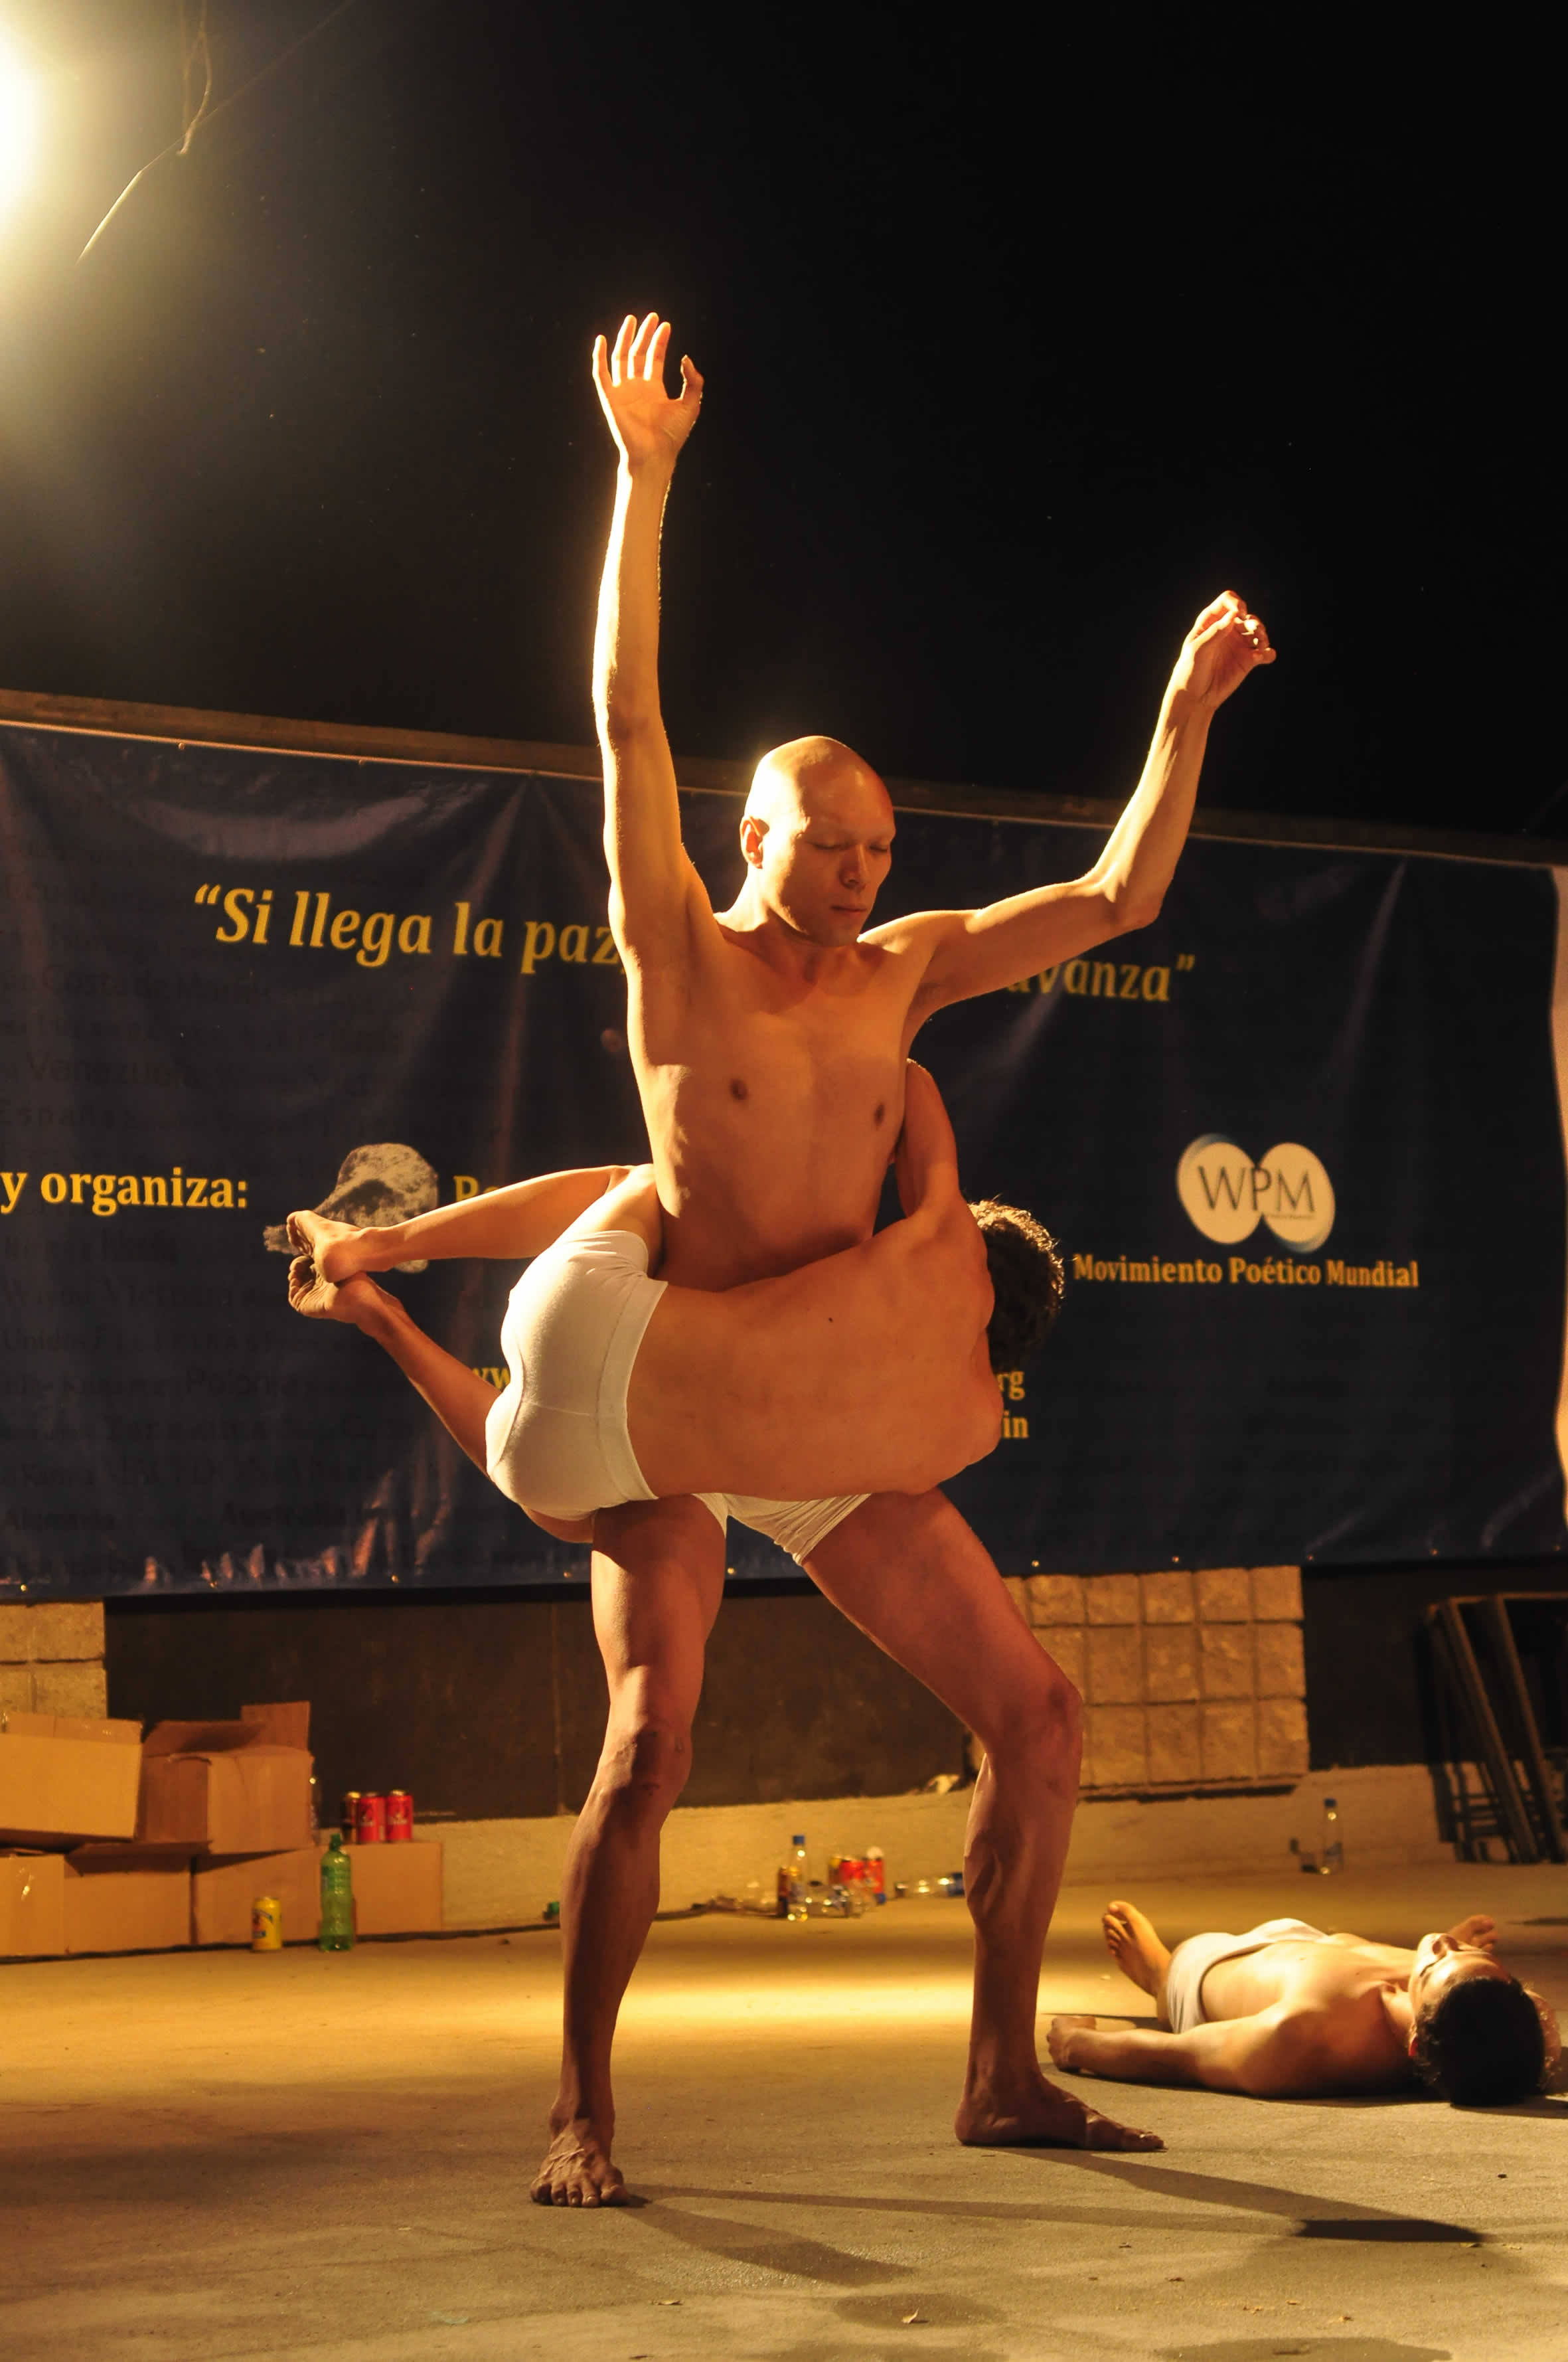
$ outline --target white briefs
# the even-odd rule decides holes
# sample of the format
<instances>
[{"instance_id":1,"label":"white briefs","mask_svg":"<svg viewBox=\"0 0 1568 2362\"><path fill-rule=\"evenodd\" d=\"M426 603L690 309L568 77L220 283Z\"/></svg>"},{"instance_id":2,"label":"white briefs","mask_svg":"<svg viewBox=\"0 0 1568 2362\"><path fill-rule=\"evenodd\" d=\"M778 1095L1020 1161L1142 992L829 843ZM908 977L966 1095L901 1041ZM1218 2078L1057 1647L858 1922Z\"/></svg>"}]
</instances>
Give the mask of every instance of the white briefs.
<instances>
[{"instance_id":1,"label":"white briefs","mask_svg":"<svg viewBox=\"0 0 1568 2362\"><path fill-rule=\"evenodd\" d=\"M1267 1921L1241 1935L1216 1931L1197 1935L1178 1945L1170 1955L1166 1984L1166 2003L1172 2031L1179 2034L1208 2022L1202 2003L1202 1982L1209 1970L1222 1961L1243 1957L1279 1941L1329 1941L1323 1932L1299 1919L1285 1917Z\"/></svg>"},{"instance_id":2,"label":"white briefs","mask_svg":"<svg viewBox=\"0 0 1568 2362\"><path fill-rule=\"evenodd\" d=\"M626 1421L630 1371L666 1282L649 1277L647 1243L634 1231L565 1236L533 1260L511 1291L500 1335L510 1382L486 1417L487 1467L494 1484L520 1506L562 1519L578 1518L603 1506L652 1497L631 1448Z\"/></svg>"},{"instance_id":3,"label":"white briefs","mask_svg":"<svg viewBox=\"0 0 1568 2362\"><path fill-rule=\"evenodd\" d=\"M612 1231L565 1236L534 1260L512 1290L500 1334L510 1381L486 1417L487 1467L494 1484L518 1505L560 1519L576 1519L626 1501L653 1499L630 1445L627 1417L628 1385L644 1334L667 1282L648 1276L648 1246L637 1232ZM707 1493L697 1495L723 1529L729 1516L764 1533L801 1562L867 1496L863 1494L807 1502L781 1502L758 1496Z\"/></svg>"}]
</instances>

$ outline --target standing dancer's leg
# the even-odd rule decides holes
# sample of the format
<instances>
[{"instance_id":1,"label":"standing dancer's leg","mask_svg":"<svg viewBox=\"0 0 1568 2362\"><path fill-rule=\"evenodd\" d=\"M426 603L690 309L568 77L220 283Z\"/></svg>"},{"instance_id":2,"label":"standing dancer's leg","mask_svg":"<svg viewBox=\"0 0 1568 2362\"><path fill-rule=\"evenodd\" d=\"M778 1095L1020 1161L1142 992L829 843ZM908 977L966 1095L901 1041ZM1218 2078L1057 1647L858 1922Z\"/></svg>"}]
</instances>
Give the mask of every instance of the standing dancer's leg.
<instances>
[{"instance_id":1,"label":"standing dancer's leg","mask_svg":"<svg viewBox=\"0 0 1568 2362\"><path fill-rule=\"evenodd\" d=\"M1121 2149L1159 2148L1158 2136L1122 2126L1048 2082L1039 2068L1036 2032L1042 1954L1064 1867L1076 1801L1081 1742L1081 1705L1077 1692L1019 1618L987 1551L943 1494L873 1496L823 1539L806 1566L826 1595L885 1651L950 1706L985 1748L966 1835L965 1890L975 1929L975 1975L969 2061L955 2127L960 2141L979 2145L1029 2144Z\"/></svg>"},{"instance_id":2,"label":"standing dancer's leg","mask_svg":"<svg viewBox=\"0 0 1568 2362\"><path fill-rule=\"evenodd\" d=\"M723 1595L725 1534L707 1507L687 1497L599 1511L595 1525L592 1613L609 1687L609 1720L598 1768L568 1849L563 1895L565 2001L562 2078L550 2118L552 2142L532 2189L538 2202L587 2206L625 2202L624 2180L610 2158L614 2129L611 2051L619 2009L658 1904L660 1832L690 1772L690 1727L700 1694L706 1642Z\"/></svg>"}]
</instances>

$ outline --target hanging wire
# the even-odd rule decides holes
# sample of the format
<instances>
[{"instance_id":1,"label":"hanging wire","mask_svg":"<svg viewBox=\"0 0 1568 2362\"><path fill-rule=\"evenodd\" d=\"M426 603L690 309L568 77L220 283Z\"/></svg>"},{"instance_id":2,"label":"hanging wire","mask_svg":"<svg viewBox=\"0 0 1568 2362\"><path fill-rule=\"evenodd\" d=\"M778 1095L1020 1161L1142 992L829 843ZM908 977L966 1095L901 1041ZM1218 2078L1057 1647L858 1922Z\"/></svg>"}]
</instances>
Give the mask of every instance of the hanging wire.
<instances>
[{"instance_id":1,"label":"hanging wire","mask_svg":"<svg viewBox=\"0 0 1568 2362\"><path fill-rule=\"evenodd\" d=\"M170 157L184 157L197 130L212 123L356 5L359 0L340 0L314 25L217 105L212 105L213 73L207 22L208 0L196 0L195 33L190 32L186 0L178 0L181 59L182 130L181 138L159 152L135 174L100 222L78 256L79 263L85 260L118 213L148 173ZM198 70L203 77L203 96L192 113L191 103Z\"/></svg>"},{"instance_id":2,"label":"hanging wire","mask_svg":"<svg viewBox=\"0 0 1568 2362\"><path fill-rule=\"evenodd\" d=\"M213 69L208 30L208 0L198 0L196 27L192 36L189 24L188 0L178 0L181 56L184 131L177 152L181 155L188 153L192 137L207 114L213 92ZM199 61L203 77L203 92L199 103L192 109L192 97Z\"/></svg>"}]
</instances>

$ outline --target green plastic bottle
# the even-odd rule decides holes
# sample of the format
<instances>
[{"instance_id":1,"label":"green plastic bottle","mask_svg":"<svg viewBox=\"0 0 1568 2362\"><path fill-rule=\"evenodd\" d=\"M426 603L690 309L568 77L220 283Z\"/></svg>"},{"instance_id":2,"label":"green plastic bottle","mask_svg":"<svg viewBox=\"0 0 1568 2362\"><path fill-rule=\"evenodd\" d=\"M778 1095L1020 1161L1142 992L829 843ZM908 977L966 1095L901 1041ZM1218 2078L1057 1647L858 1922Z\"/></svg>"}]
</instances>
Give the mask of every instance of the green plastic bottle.
<instances>
[{"instance_id":1,"label":"green plastic bottle","mask_svg":"<svg viewBox=\"0 0 1568 2362\"><path fill-rule=\"evenodd\" d=\"M346 1951L354 1947L355 1934L351 1859L343 1849L342 1834L334 1832L321 1860L320 1878L321 1910L318 1945L323 1951Z\"/></svg>"}]
</instances>

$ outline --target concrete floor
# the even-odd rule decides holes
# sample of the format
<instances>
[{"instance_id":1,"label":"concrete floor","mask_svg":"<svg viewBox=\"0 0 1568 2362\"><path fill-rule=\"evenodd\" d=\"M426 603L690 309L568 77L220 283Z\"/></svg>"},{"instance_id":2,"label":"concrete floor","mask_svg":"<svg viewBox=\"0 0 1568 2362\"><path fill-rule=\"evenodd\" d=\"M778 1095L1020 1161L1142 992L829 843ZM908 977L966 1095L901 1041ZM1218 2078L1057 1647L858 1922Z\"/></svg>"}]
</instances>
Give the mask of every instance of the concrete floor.
<instances>
[{"instance_id":1,"label":"concrete floor","mask_svg":"<svg viewBox=\"0 0 1568 2362\"><path fill-rule=\"evenodd\" d=\"M0 1970L7 2101L0 2139L0 2351L9 2362L187 2362L280 2356L322 2362L839 2362L839 2356L1007 2362L1085 2355L1157 2362L1255 2362L1281 2355L1356 2362L1563 2362L1568 2356L1568 2256L1563 2237L1568 2103L1466 2115L1432 2103L1263 2103L1192 2092L1126 2092L1126 2114L1166 2136L1168 2154L1148 2160L963 2151L948 2136L967 2012L967 1923L960 1904L907 1902L861 1922L791 1926L710 1917L658 1925L622 2023L620 2154L642 2203L623 2213L555 2213L524 2202L555 2063L559 1939L544 1934L367 1945L352 1955L215 1953L17 1965ZM1505 1923L1506 1949L1568 2012L1568 1872L1491 1868L1290 1884L1280 1879L1134 1889L1168 1937L1290 1909L1398 1941L1479 1908ZM1042 1986L1041 2006L1135 2014L1141 2004L1098 1945L1099 1888L1065 1894Z\"/></svg>"}]
</instances>

